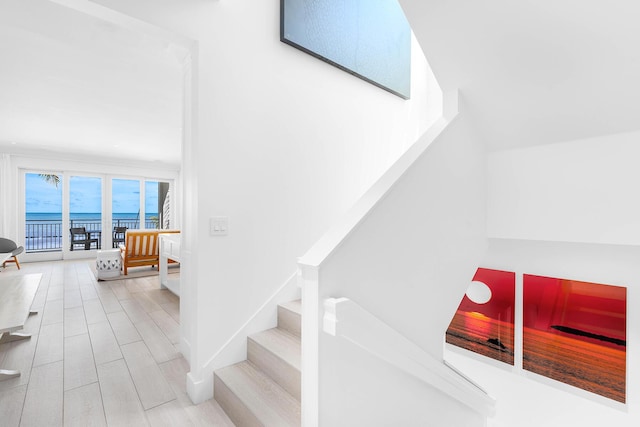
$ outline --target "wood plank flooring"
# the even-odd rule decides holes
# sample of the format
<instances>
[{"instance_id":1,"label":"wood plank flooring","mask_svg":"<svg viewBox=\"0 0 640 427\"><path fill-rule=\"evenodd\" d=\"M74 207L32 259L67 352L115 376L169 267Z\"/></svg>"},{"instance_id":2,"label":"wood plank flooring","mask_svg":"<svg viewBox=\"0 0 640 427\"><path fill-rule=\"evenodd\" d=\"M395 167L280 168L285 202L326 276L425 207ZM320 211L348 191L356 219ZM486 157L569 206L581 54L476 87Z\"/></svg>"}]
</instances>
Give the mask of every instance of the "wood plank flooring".
<instances>
[{"instance_id":1,"label":"wood plank flooring","mask_svg":"<svg viewBox=\"0 0 640 427\"><path fill-rule=\"evenodd\" d=\"M33 334L31 339L0 345L0 366L21 370L21 377L0 382L0 423L3 427L34 426L214 426L230 427L234 425L215 401L211 400L194 406L185 393L186 375L189 370L187 362L177 350L179 342L179 299L169 291L160 289L158 275L118 281L96 281L89 265L95 261L77 260L40 263L22 263L20 272L11 264L0 275L42 273L43 277L32 307L39 313L29 317L24 330Z\"/></svg>"}]
</instances>

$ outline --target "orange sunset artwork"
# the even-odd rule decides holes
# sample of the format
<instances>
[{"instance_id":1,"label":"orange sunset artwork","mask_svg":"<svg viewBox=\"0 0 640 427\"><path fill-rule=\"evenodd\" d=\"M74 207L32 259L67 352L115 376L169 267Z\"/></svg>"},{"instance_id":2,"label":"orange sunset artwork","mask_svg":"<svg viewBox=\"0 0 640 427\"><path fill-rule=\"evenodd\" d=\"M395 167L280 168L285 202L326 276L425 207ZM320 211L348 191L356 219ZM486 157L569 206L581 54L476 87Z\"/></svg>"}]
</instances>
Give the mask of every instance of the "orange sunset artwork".
<instances>
[{"instance_id":1,"label":"orange sunset artwork","mask_svg":"<svg viewBox=\"0 0 640 427\"><path fill-rule=\"evenodd\" d=\"M522 298L522 369L591 392L622 403L626 403L626 333L627 291L626 287L524 274ZM446 332L446 342L514 366L514 331L515 273L511 272L479 268L476 273Z\"/></svg>"},{"instance_id":2,"label":"orange sunset artwork","mask_svg":"<svg viewBox=\"0 0 640 427\"><path fill-rule=\"evenodd\" d=\"M446 332L446 342L451 344L512 365L514 364L514 316L515 294L515 273L504 271L479 268L476 273Z\"/></svg>"},{"instance_id":3,"label":"orange sunset artwork","mask_svg":"<svg viewBox=\"0 0 640 427\"><path fill-rule=\"evenodd\" d=\"M626 395L626 288L617 286L529 275L524 274L523 282L523 369L530 371L623 403Z\"/></svg>"}]
</instances>

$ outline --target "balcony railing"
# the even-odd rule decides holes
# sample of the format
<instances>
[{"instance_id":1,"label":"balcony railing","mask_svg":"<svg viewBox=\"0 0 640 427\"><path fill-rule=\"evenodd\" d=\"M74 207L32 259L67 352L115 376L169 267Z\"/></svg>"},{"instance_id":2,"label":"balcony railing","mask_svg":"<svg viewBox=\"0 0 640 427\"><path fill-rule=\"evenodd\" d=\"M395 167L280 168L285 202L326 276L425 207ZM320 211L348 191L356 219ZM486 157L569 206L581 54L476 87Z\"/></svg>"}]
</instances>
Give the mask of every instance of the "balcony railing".
<instances>
[{"instance_id":1,"label":"balcony railing","mask_svg":"<svg viewBox=\"0 0 640 427\"><path fill-rule=\"evenodd\" d=\"M62 222L54 220L27 220L25 224L25 240L24 245L27 252L34 252L57 251L62 250L62 238L64 232L69 233L68 228L63 229ZM102 231L102 225L101 221L91 220L70 220L70 224L69 228L79 227L85 227L87 231L97 232ZM112 223L114 227L126 227L129 229L138 229L140 224L140 220L133 218L131 219L113 219ZM151 229L159 228L156 220L146 220L144 228ZM83 250L82 247L76 246L73 250Z\"/></svg>"}]
</instances>

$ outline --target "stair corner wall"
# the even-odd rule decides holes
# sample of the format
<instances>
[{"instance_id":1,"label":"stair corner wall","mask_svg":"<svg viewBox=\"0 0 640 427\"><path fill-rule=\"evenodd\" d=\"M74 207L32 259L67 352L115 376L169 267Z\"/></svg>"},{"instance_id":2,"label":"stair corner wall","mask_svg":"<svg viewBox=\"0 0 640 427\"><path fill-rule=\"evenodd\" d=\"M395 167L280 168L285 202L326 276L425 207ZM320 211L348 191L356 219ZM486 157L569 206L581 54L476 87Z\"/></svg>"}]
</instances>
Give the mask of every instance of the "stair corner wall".
<instances>
[{"instance_id":1,"label":"stair corner wall","mask_svg":"<svg viewBox=\"0 0 640 427\"><path fill-rule=\"evenodd\" d=\"M442 117L363 197L349 213L300 259L303 304L302 347L302 418L304 426L329 425L349 425L351 413L363 414L357 407L359 403L373 415L384 406L365 390L351 382L344 384L349 367L342 366L341 351L322 330L322 304L326 298L339 296L352 299L438 359L442 359L444 333L452 315L487 246L485 197L486 177L484 144L477 136L471 125L462 113L450 122ZM347 389L350 394L361 392L362 396L354 405L353 398L343 395ZM351 411L339 404L348 400Z\"/></svg>"}]
</instances>

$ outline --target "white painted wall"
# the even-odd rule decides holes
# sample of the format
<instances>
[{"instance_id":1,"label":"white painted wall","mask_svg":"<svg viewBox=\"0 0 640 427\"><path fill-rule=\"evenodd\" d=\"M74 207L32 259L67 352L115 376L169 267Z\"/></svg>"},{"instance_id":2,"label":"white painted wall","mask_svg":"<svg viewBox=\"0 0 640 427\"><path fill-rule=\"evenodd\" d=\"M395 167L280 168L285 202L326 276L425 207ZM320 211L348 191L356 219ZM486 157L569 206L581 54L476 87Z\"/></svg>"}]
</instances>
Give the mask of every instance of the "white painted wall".
<instances>
[{"instance_id":1,"label":"white painted wall","mask_svg":"<svg viewBox=\"0 0 640 427\"><path fill-rule=\"evenodd\" d=\"M640 156L639 131L522 149L500 151L488 155L488 231L489 237L612 244L640 244L640 199L637 195L640 181L640 169L637 165L637 160Z\"/></svg>"},{"instance_id":2,"label":"white painted wall","mask_svg":"<svg viewBox=\"0 0 640 427\"><path fill-rule=\"evenodd\" d=\"M190 353L192 389L204 390L210 395L212 370L216 362L212 358L225 342L296 269L296 261L339 215L346 211L383 172L416 140L441 113L441 94L419 48L413 51L412 100L405 101L280 42L279 37L279 2L239 0L230 2L169 0L156 1L98 0L99 3L191 38L197 42L197 75L194 86L197 97L193 113L196 117L191 163L183 163L183 169L195 169L193 180L185 178L186 185L194 190L194 204L185 207L185 217L197 223L186 224L185 269L194 292L188 297L197 304L186 312L191 326ZM208 236L209 218L213 216L229 216L229 236L216 238ZM190 226L197 235L190 243Z\"/></svg>"},{"instance_id":3,"label":"white painted wall","mask_svg":"<svg viewBox=\"0 0 640 427\"><path fill-rule=\"evenodd\" d=\"M486 248L485 227L485 155L483 142L478 139L469 121L462 114L428 147L425 152L337 249L321 265L319 271L319 303L330 297L347 297L438 359L442 358L442 342L446 328ZM478 418L424 386L419 387L406 374L379 366L383 363L355 348L353 344L319 332L319 425L478 425ZM400 422L384 424L392 414L397 415ZM451 416L462 417L452 424ZM404 399L413 404L405 408ZM427 412L431 421L426 423ZM370 421L362 423L363 417Z\"/></svg>"},{"instance_id":4,"label":"white painted wall","mask_svg":"<svg viewBox=\"0 0 640 427\"><path fill-rule=\"evenodd\" d=\"M446 358L489 391L498 401L496 418L489 421L489 426L554 427L573 425L592 427L605 425L632 426L640 424L640 355L637 344L640 334L640 316L634 308L638 305L637 296L640 285L638 261L640 257L640 201L636 195L640 172L635 163L640 151L637 141L640 131L529 148L495 152L488 155L488 234L492 238L490 248L480 266L515 271L519 287L524 273L579 280L627 287L627 402L626 406L522 370L517 362L515 368L506 368L484 358L447 346Z\"/></svg>"},{"instance_id":5,"label":"white painted wall","mask_svg":"<svg viewBox=\"0 0 640 427\"><path fill-rule=\"evenodd\" d=\"M524 273L579 280L627 287L627 402L626 406L570 386L524 371L520 368L513 368L453 347L448 346L444 358L486 389L497 401L496 417L489 420L488 427L564 427L568 426L597 427L605 426L628 427L640 425L640 351L638 345L640 337L640 313L633 308L638 306L638 291L640 284L638 261L640 257L640 248L636 246L492 239L487 253L480 265L484 267L515 271L519 284Z\"/></svg>"},{"instance_id":6,"label":"white painted wall","mask_svg":"<svg viewBox=\"0 0 640 427\"><path fill-rule=\"evenodd\" d=\"M335 338L327 340L328 346L335 346L335 351L341 353L327 370L335 369L341 371L335 373L347 388L353 389L359 398L344 400L340 394L331 393L326 397L337 400L330 406L342 408L327 415L332 419L323 421L327 425L335 425L348 419L352 420L359 419L362 424L371 425L432 425L437 420L446 425L484 425L484 418L495 413L495 401L477 386L438 359L427 353L351 300L344 298L329 298L324 301L323 331ZM390 409L372 411L366 407L370 402L370 393L377 394L386 393L385 397L377 396L382 405L386 404ZM344 417L348 406L352 406L354 400L366 402L363 407L353 409L353 415ZM433 415L438 412L448 413L446 418ZM368 384L362 384L363 378Z\"/></svg>"},{"instance_id":7,"label":"white painted wall","mask_svg":"<svg viewBox=\"0 0 640 427\"><path fill-rule=\"evenodd\" d=\"M320 426L337 427L369 426L374 427L399 426L408 427L485 427L485 417L438 390L403 372L350 342L333 337L323 340L321 358L324 362L321 379L324 391L321 395Z\"/></svg>"}]
</instances>

